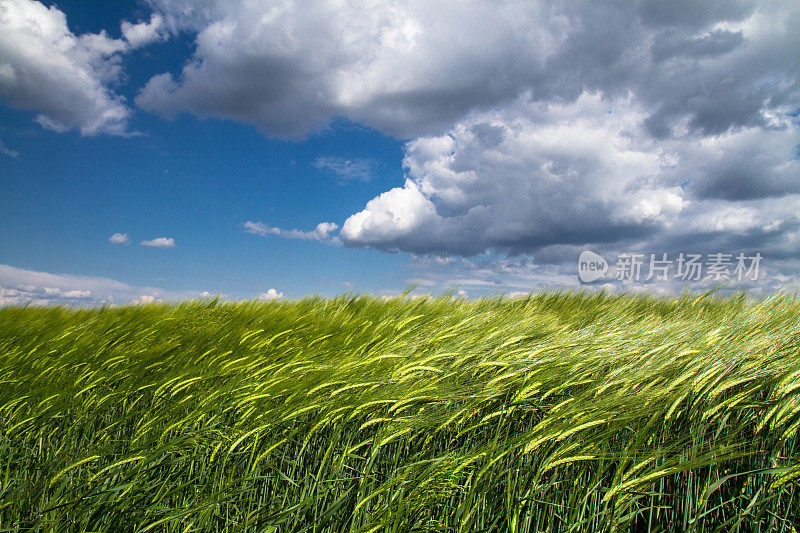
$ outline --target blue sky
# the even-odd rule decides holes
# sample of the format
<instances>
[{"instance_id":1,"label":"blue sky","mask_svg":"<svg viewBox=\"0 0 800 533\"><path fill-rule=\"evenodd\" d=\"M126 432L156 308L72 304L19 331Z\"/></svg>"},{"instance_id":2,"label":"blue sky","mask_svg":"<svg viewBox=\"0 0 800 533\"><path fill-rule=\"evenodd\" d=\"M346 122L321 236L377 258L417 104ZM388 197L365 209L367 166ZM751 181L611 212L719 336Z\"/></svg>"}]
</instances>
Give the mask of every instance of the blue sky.
<instances>
[{"instance_id":1,"label":"blue sky","mask_svg":"<svg viewBox=\"0 0 800 533\"><path fill-rule=\"evenodd\" d=\"M456 288L471 296L581 286L576 270L580 252L591 249L609 261L608 273L585 287L673 292L688 286L675 270L663 279L627 279L613 270L621 254L677 258L686 253L732 255L726 287L761 292L797 287L800 262L799 61L800 41L791 29L800 18L797 2L687 2L575 3L502 2L491 9L481 3L380 2L345 5L326 1L261 3L235 1L141 0L96 4L73 1L0 0L0 304L97 304L221 295L232 299L354 292L393 295L415 282L424 293ZM733 279L736 255L762 258L759 278ZM700 279L691 288L711 286L718 279Z\"/></svg>"},{"instance_id":2,"label":"blue sky","mask_svg":"<svg viewBox=\"0 0 800 533\"><path fill-rule=\"evenodd\" d=\"M315 134L303 142L268 139L251 128L216 120L199 120L188 115L169 122L144 118L137 125L144 134L136 137L103 136L83 137L76 133L37 132L28 113L3 109L3 119L19 157L1 160L5 194L0 200L5 230L0 235L3 263L31 270L113 278L141 286L166 287L178 291L207 291L239 298L252 297L273 286L288 294L301 295L309 292L340 293L359 285L363 290L401 287L407 281L397 275L404 258L395 254L325 245L312 241L257 237L242 230L246 220L263 221L282 227L313 229L320 220L343 220L369 199L402 180L400 165L403 150L399 142L363 128L346 125ZM369 182L339 183L331 173L316 167L315 161L328 157L374 160ZM141 247L138 242L163 236L175 239L177 245L171 249ZM116 232L128 233L130 245L110 245L108 238Z\"/></svg>"}]
</instances>

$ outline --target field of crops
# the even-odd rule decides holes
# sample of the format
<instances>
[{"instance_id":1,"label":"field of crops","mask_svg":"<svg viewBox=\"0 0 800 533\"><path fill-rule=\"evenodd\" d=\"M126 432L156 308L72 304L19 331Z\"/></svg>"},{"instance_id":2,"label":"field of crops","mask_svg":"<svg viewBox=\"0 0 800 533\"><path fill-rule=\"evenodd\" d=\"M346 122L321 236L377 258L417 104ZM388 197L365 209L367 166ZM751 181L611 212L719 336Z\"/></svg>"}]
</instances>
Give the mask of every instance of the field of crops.
<instances>
[{"instance_id":1,"label":"field of crops","mask_svg":"<svg viewBox=\"0 0 800 533\"><path fill-rule=\"evenodd\" d=\"M85 310L0 308L0 531L523 531L800 531L800 454L796 433L800 425L800 300L790 295L757 300L743 296L685 295L677 298L549 292L514 300L498 298L470 301L449 298L393 299L348 296L259 303L199 302Z\"/></svg>"}]
</instances>

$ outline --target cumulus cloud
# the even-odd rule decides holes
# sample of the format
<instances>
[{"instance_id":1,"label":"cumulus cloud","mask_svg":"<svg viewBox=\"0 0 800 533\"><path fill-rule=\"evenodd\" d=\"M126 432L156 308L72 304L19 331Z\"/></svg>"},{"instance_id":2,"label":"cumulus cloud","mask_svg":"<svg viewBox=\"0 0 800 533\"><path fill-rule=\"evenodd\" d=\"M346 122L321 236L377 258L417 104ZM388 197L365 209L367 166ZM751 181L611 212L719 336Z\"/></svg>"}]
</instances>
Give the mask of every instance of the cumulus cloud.
<instances>
[{"instance_id":1,"label":"cumulus cloud","mask_svg":"<svg viewBox=\"0 0 800 533\"><path fill-rule=\"evenodd\" d=\"M75 35L68 27L66 15L55 6L48 7L35 0L0 0L0 94L11 106L38 111L36 121L44 128L59 132L78 129L82 135L111 134L126 134L131 111L122 96L116 94L112 87L122 79L121 59L123 54L165 37L163 19L156 13L148 23L133 24L123 21L122 28L123 39L113 39L104 32Z\"/></svg>"},{"instance_id":2,"label":"cumulus cloud","mask_svg":"<svg viewBox=\"0 0 800 533\"><path fill-rule=\"evenodd\" d=\"M665 174L664 150L642 135L644 111L630 98L607 100L602 95L585 93L573 103L543 104L526 98L502 110L479 114L459 123L445 135L419 138L407 144L404 164L408 178L404 186L389 191L370 201L363 210L347 219L340 233L345 245L363 245L421 253L473 255L492 249L512 254L531 251L551 244L614 240L651 234L671 224L690 203L678 180Z\"/></svg>"},{"instance_id":3,"label":"cumulus cloud","mask_svg":"<svg viewBox=\"0 0 800 533\"><path fill-rule=\"evenodd\" d=\"M140 242L141 245L146 247L167 248L174 248L176 244L174 238L160 237L150 240L144 240Z\"/></svg>"},{"instance_id":4,"label":"cumulus cloud","mask_svg":"<svg viewBox=\"0 0 800 533\"><path fill-rule=\"evenodd\" d=\"M123 244L127 245L131 242L127 233L115 233L109 238L109 242L113 244Z\"/></svg>"},{"instance_id":5,"label":"cumulus cloud","mask_svg":"<svg viewBox=\"0 0 800 533\"><path fill-rule=\"evenodd\" d=\"M246 221L243 225L246 232L264 237L266 236L273 235L289 239L327 241L333 239L332 233L338 229L338 225L331 222L325 222L319 223L312 231L304 231L296 229L285 229L269 226L261 222Z\"/></svg>"},{"instance_id":6,"label":"cumulus cloud","mask_svg":"<svg viewBox=\"0 0 800 533\"><path fill-rule=\"evenodd\" d=\"M351 182L366 182L370 181L374 172L375 160L360 158L349 159L341 157L328 156L317 158L313 163L314 167L333 176L339 185L344 185Z\"/></svg>"},{"instance_id":7,"label":"cumulus cloud","mask_svg":"<svg viewBox=\"0 0 800 533\"><path fill-rule=\"evenodd\" d=\"M126 21L122 21L121 28L123 39L127 42L129 47L134 49L148 45L155 42L167 40L169 34L165 26L164 19L157 13L152 15L150 22L143 22L136 24Z\"/></svg>"},{"instance_id":8,"label":"cumulus cloud","mask_svg":"<svg viewBox=\"0 0 800 533\"><path fill-rule=\"evenodd\" d=\"M326 124L334 114L398 135L407 136L445 125L477 105L494 104L518 93L520 84L530 80L531 67L540 66L561 38L562 24L552 19L549 7L521 0L494 4L447 1L433 3L422 1L396 2L388 0L359 4L319 0L270 4L241 1L204 3L198 7L182 0L152 0L152 4L171 22L196 34L196 52L177 77L165 72L152 78L136 100L140 107L167 115L185 111L202 116L220 117L252 123L268 134L282 136L303 135Z\"/></svg>"},{"instance_id":9,"label":"cumulus cloud","mask_svg":"<svg viewBox=\"0 0 800 533\"><path fill-rule=\"evenodd\" d=\"M266 301L282 299L283 295L283 292L279 292L274 289L275 288L271 288L265 292L260 294L258 297L259 300L268 300Z\"/></svg>"},{"instance_id":10,"label":"cumulus cloud","mask_svg":"<svg viewBox=\"0 0 800 533\"><path fill-rule=\"evenodd\" d=\"M800 137L800 125L789 116L773 127L748 126L709 136L687 133L660 140L647 135L646 110L632 97L609 99L600 94L585 93L572 103L540 103L527 98L495 111L477 114L457 124L445 135L419 138L407 144L404 162L407 178L405 185L381 194L344 222L340 235L343 244L417 253L475 255L488 250L510 254L537 252L552 246L626 242L658 242L667 247L692 238L698 246L709 246L724 239L732 246L760 238L764 247L778 243L797 220L800 207L800 161L796 155Z\"/></svg>"},{"instance_id":11,"label":"cumulus cloud","mask_svg":"<svg viewBox=\"0 0 800 533\"><path fill-rule=\"evenodd\" d=\"M764 109L782 109L798 105L795 27L800 16L796 2L739 0L697 3L680 1L598 2L535 2L510 0L498 3L428 2L421 0L371 2L367 5L316 0L302 3L289 0L271 5L243 1L209 1L195 7L183 0L151 0L151 4L173 24L196 33L196 52L177 78L168 72L153 77L136 100L144 108L169 115L181 111L248 122L271 135L302 135L323 125L336 114L403 138L439 132L469 113L507 103L528 91L539 101L573 100L587 90L615 97L633 92L646 109L650 134L667 136L673 127L686 126L697 132L720 133L734 126L765 125Z\"/></svg>"},{"instance_id":12,"label":"cumulus cloud","mask_svg":"<svg viewBox=\"0 0 800 533\"><path fill-rule=\"evenodd\" d=\"M797 48L800 41L780 20L800 18L799 5L775 2L762 5L727 3L696 10L698 19L667 18L662 3L657 7L645 2L614 10L605 3L571 3L566 12L570 21L593 19L598 36L579 24L569 23L564 43L547 62L546 76L533 83L530 92L487 111L474 111L441 134L419 137L406 144L404 185L379 195L346 220L339 235L344 244L424 254L475 255L490 251L513 255L531 253L547 261L557 247L589 246L646 247L675 250L683 243L707 250L722 246L734 249L758 246L778 256L800 255L800 248L793 248L800 204L800 144L798 59L787 54L785 46ZM600 40L621 22L629 26L620 39Z\"/></svg>"}]
</instances>

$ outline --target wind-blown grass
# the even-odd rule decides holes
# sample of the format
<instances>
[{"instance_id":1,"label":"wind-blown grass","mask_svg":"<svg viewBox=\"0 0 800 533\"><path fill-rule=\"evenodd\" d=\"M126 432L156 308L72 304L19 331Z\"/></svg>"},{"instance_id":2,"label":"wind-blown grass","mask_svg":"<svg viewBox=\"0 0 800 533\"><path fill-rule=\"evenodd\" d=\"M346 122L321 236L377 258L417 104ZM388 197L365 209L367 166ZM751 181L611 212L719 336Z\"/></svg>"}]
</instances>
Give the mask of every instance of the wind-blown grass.
<instances>
[{"instance_id":1,"label":"wind-blown grass","mask_svg":"<svg viewBox=\"0 0 800 533\"><path fill-rule=\"evenodd\" d=\"M262 303L201 302L85 310L21 308L0 309L0 530L151 531L629 531L792 531L800 526L798 428L800 424L800 300L780 294L764 300L710 295L669 298L605 294L543 293L518 300L394 299L349 296Z\"/></svg>"}]
</instances>

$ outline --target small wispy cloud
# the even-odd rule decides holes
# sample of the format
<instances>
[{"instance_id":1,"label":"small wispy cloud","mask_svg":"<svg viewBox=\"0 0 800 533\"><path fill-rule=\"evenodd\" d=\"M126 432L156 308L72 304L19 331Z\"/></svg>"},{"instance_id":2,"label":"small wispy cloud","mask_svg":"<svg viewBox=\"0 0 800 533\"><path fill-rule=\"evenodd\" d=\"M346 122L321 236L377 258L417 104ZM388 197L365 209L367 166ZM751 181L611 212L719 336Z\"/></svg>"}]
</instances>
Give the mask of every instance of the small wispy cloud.
<instances>
[{"instance_id":1,"label":"small wispy cloud","mask_svg":"<svg viewBox=\"0 0 800 533\"><path fill-rule=\"evenodd\" d=\"M131 303L135 305L142 305L162 303L164 299L162 299L150 294L142 294L135 299Z\"/></svg>"},{"instance_id":2,"label":"small wispy cloud","mask_svg":"<svg viewBox=\"0 0 800 533\"><path fill-rule=\"evenodd\" d=\"M7 306L51 306L62 305L80 307L92 307L104 305L141 305L214 298L224 301L231 301L223 294L217 291L174 290L148 286L139 286L108 278L52 273L28 270L0 264L0 308ZM255 296L262 300L277 300L283 298L284 293L271 288L260 294L254 293L249 296L245 295L244 300L250 300Z\"/></svg>"},{"instance_id":3,"label":"small wispy cloud","mask_svg":"<svg viewBox=\"0 0 800 533\"><path fill-rule=\"evenodd\" d=\"M88 290L71 290L63 293L63 298L69 298L84 299L92 297L92 292Z\"/></svg>"},{"instance_id":4,"label":"small wispy cloud","mask_svg":"<svg viewBox=\"0 0 800 533\"><path fill-rule=\"evenodd\" d=\"M140 244L147 247L166 248L175 248L175 240L172 238L163 237L159 237L151 240L143 240Z\"/></svg>"},{"instance_id":5,"label":"small wispy cloud","mask_svg":"<svg viewBox=\"0 0 800 533\"><path fill-rule=\"evenodd\" d=\"M311 165L317 169L332 175L339 185L344 185L351 182L367 182L371 180L374 173L376 162L371 159L360 158L350 159L330 156L332 157L319 157Z\"/></svg>"},{"instance_id":6,"label":"small wispy cloud","mask_svg":"<svg viewBox=\"0 0 800 533\"><path fill-rule=\"evenodd\" d=\"M0 264L0 307L30 305L40 306L65 305L86 307L113 304L143 303L152 298L154 302L167 299L176 300L196 298L200 294L194 291L171 291L154 287L136 286L112 279L106 278L65 274L55 274L16 268L9 265Z\"/></svg>"},{"instance_id":7,"label":"small wispy cloud","mask_svg":"<svg viewBox=\"0 0 800 533\"><path fill-rule=\"evenodd\" d=\"M275 235L283 238L292 239L325 241L333 239L331 234L339 228L337 224L330 222L323 222L319 224L311 231L304 231L296 229L285 229L269 226L261 222L256 222L248 221L244 223L245 232L253 234L263 236Z\"/></svg>"},{"instance_id":8,"label":"small wispy cloud","mask_svg":"<svg viewBox=\"0 0 800 533\"><path fill-rule=\"evenodd\" d=\"M12 150L7 147L6 146L2 140L1 138L0 140L0 154L2 154L8 156L12 158L17 158L19 154L19 152L15 150Z\"/></svg>"},{"instance_id":9,"label":"small wispy cloud","mask_svg":"<svg viewBox=\"0 0 800 533\"><path fill-rule=\"evenodd\" d=\"M127 245L131 242L127 233L115 233L109 238L109 242L113 244L123 244Z\"/></svg>"}]
</instances>

